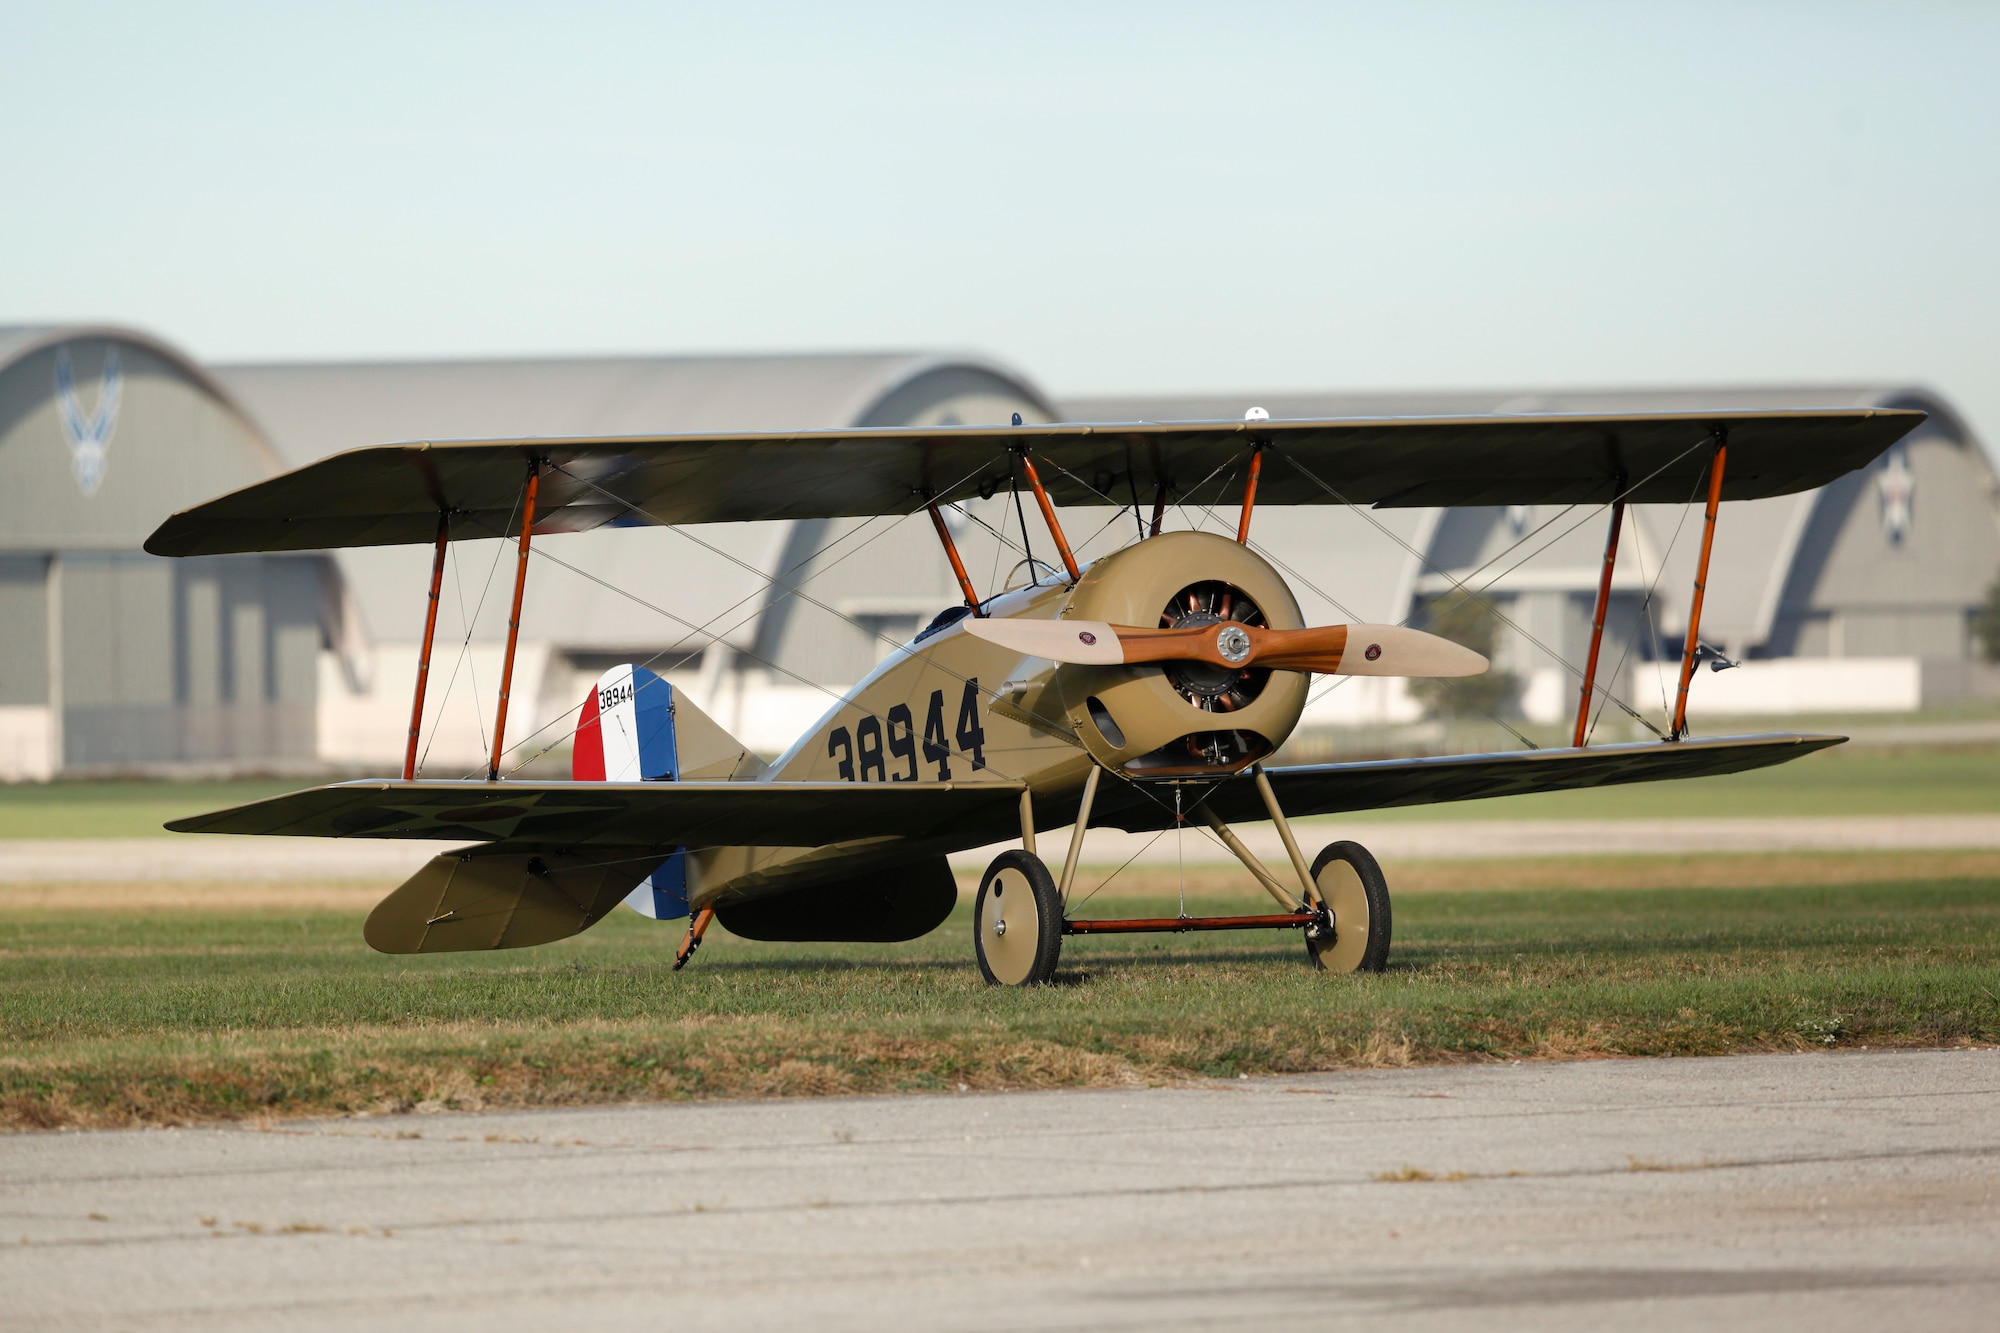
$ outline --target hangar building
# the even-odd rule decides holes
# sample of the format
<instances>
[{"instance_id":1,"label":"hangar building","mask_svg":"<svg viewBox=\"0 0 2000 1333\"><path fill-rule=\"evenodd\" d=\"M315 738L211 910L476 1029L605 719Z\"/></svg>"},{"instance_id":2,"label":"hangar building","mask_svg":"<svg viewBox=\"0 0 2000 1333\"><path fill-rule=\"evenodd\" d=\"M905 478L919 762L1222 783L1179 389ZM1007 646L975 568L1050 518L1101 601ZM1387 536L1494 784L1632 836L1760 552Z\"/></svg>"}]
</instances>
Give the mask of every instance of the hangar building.
<instances>
[{"instance_id":1,"label":"hangar building","mask_svg":"<svg viewBox=\"0 0 2000 1333\"><path fill-rule=\"evenodd\" d=\"M1703 637L1745 668L1703 680L1694 713L1905 708L1995 690L1994 672L1975 662L1967 620L2000 566L2000 505L1989 461L1948 403L1900 386L1537 395L1246 395L1050 401L1025 377L979 357L903 354L201 366L157 340L125 329L0 329L0 458L12 483L0 503L0 600L15 631L0 641L0 778L173 769L386 771L401 759L430 554L414 547L160 562L139 547L165 513L347 447L409 439L993 422L1237 417L1253 402L1278 416L1852 404L1922 406L1933 421L1875 468L1810 495L1725 507ZM512 764L559 765L571 715L591 679L616 661L649 660L755 748L779 750L890 649L958 596L925 517L598 531L536 543L516 677ZM1310 620L1401 620L1460 583L1482 588L1508 616L1495 655L1522 683L1528 717L1560 717L1574 688L1558 659L1578 660L1603 541L1602 511L1313 509L1260 509L1254 539L1291 577ZM482 767L496 686L510 572L499 541L453 543L425 729L425 773L450 777ZM1683 508L1650 507L1632 514L1621 550L1612 639L1627 647L1612 682L1642 704L1684 615L1694 544ZM1003 492L953 521L976 583L986 590L1026 579L1015 512ZM1416 710L1394 682L1355 681L1321 693L1307 720L1321 725L1408 720ZM1084 560L1130 540L1129 510L1068 512L1064 523ZM1179 505L1169 523L1234 530L1234 501ZM1054 558L1030 516L1032 553Z\"/></svg>"},{"instance_id":2,"label":"hangar building","mask_svg":"<svg viewBox=\"0 0 2000 1333\"><path fill-rule=\"evenodd\" d=\"M234 556L171 563L142 554L141 544L163 513L269 475L282 464L262 433L211 374L174 349L142 334L103 328L0 329L0 606L0 776L25 777L179 762L273 766L317 764L315 685L328 605L339 584L322 556Z\"/></svg>"}]
</instances>

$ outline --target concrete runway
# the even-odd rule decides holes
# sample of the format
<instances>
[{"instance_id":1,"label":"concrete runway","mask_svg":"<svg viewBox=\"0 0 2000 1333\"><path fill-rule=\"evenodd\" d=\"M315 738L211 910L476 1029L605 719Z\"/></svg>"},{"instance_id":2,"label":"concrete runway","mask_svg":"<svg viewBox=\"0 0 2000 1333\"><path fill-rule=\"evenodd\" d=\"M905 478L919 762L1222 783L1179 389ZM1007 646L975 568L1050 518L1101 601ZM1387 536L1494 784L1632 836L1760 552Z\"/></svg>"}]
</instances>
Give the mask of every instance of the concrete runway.
<instances>
[{"instance_id":1,"label":"concrete runway","mask_svg":"<svg viewBox=\"0 0 2000 1333\"><path fill-rule=\"evenodd\" d=\"M1217 1326L1603 1328L1994 1328L2000 1301L2000 1051L1985 1049L1373 1071L1149 1089L746 1103L295 1122L258 1129L12 1135L0 1143L0 1328L508 1330L743 1327L1112 1328Z\"/></svg>"}]
</instances>

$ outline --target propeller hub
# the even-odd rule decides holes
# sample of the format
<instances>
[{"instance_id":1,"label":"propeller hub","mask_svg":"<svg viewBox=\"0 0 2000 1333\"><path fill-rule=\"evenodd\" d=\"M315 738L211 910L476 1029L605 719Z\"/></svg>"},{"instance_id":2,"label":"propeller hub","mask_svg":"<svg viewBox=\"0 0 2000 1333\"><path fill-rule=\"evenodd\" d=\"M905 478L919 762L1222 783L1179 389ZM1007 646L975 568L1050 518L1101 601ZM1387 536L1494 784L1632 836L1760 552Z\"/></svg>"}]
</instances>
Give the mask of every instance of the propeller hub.
<instances>
[{"instance_id":1,"label":"propeller hub","mask_svg":"<svg viewBox=\"0 0 2000 1333\"><path fill-rule=\"evenodd\" d=\"M1207 712L1235 712L1259 696L1269 673L1240 666L1251 657L1251 644L1246 628L1263 626L1265 616L1243 590L1222 581L1209 581L1185 587L1163 608L1160 627L1183 630L1215 626L1217 653L1230 665L1222 666L1200 661L1179 661L1166 664L1167 677L1184 699Z\"/></svg>"}]
</instances>

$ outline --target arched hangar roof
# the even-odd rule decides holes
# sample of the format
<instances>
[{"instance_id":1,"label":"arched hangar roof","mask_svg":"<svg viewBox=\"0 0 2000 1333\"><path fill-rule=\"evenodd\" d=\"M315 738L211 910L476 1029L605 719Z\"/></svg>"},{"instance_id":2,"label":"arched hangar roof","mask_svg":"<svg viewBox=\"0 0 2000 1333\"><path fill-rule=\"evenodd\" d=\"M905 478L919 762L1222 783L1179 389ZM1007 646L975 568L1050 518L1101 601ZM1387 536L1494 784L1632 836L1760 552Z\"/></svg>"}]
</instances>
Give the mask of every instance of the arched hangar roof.
<instances>
[{"instance_id":1,"label":"arched hangar roof","mask_svg":"<svg viewBox=\"0 0 2000 1333\"><path fill-rule=\"evenodd\" d=\"M227 390L202 366L177 348L149 334L121 325L0 325L0 373L38 352L69 342L90 340L111 341L142 348L173 367L215 397L235 407Z\"/></svg>"},{"instance_id":2,"label":"arched hangar roof","mask_svg":"<svg viewBox=\"0 0 2000 1333\"><path fill-rule=\"evenodd\" d=\"M244 365L219 366L214 373L266 428L290 467L350 448L405 440L550 435L613 435L741 430L752 431L918 423L941 403L981 398L1026 400L1052 420L1055 413L1034 385L1012 370L980 357L885 353L871 354L618 357Z\"/></svg>"},{"instance_id":3,"label":"arched hangar roof","mask_svg":"<svg viewBox=\"0 0 2000 1333\"><path fill-rule=\"evenodd\" d=\"M0 548L22 551L136 551L162 514L282 471L279 455L224 386L184 352L143 332L110 325L0 326L0 462L9 481L0 496Z\"/></svg>"}]
</instances>

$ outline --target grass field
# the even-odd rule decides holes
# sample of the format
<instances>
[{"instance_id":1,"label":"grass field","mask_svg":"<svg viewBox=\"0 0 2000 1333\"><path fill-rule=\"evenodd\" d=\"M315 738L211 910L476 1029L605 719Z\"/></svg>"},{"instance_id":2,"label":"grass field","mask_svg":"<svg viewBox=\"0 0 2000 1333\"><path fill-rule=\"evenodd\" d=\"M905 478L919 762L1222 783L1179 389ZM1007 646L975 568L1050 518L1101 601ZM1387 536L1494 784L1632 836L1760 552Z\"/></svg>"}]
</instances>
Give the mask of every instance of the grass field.
<instances>
[{"instance_id":1,"label":"grass field","mask_svg":"<svg viewBox=\"0 0 2000 1333\"><path fill-rule=\"evenodd\" d=\"M1033 992L986 989L971 963L966 910L928 938L900 946L753 945L716 932L687 972L669 970L678 932L622 911L579 939L539 950L407 959L371 954L359 939L359 919L383 885L147 886L0 886L0 1125L13 1128L147 1124L298 1114L971 1087L1094 1085L1414 1062L1692 1054L1870 1045L1942 1045L2000 1040L2000 854L1707 856L1420 864L1397 868L1396 953L1383 977L1319 977L1303 968L1297 936L1100 937L1067 941L1058 985ZM1171 881L1132 873L1092 905L1124 913L1172 912ZM1240 909L1255 898L1207 873L1191 882L1190 910Z\"/></svg>"},{"instance_id":2,"label":"grass field","mask_svg":"<svg viewBox=\"0 0 2000 1333\"><path fill-rule=\"evenodd\" d=\"M1954 748L1841 747L1771 769L1724 777L1368 812L1369 820L1639 818L2000 813L2000 747L1980 745ZM168 819L278 794L304 784L295 781L224 783L115 782L0 785L0 839L165 836L161 826ZM0 851L0 879L4 879L4 851Z\"/></svg>"}]
</instances>

